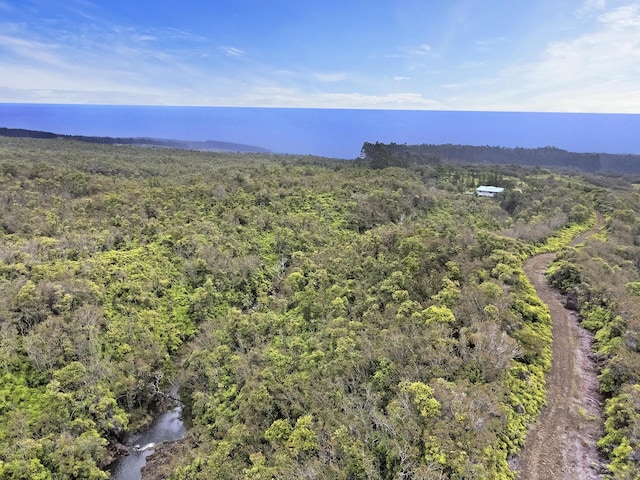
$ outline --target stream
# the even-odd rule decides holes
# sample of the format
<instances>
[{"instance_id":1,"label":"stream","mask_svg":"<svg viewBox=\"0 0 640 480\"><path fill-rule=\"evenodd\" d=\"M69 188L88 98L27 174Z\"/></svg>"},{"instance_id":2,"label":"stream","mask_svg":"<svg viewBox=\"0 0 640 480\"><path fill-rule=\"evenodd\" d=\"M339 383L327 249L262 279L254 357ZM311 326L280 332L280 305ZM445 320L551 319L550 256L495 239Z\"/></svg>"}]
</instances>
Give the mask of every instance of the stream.
<instances>
[{"instance_id":1,"label":"stream","mask_svg":"<svg viewBox=\"0 0 640 480\"><path fill-rule=\"evenodd\" d=\"M126 444L130 454L119 457L108 468L112 480L141 480L141 470L146 463L146 459L154 452L154 446L164 442L170 442L182 439L186 434L186 427L182 419L183 404L179 404L174 408L160 413L146 429L130 436L127 440Z\"/></svg>"}]
</instances>

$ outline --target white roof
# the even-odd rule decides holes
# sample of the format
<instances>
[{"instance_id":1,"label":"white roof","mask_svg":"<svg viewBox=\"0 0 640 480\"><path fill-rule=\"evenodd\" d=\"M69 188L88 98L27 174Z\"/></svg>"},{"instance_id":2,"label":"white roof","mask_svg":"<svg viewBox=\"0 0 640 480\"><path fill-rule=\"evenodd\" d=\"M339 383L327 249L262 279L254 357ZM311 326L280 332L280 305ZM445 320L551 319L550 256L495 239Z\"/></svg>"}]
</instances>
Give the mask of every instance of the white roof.
<instances>
[{"instance_id":1,"label":"white roof","mask_svg":"<svg viewBox=\"0 0 640 480\"><path fill-rule=\"evenodd\" d=\"M502 193L505 189L501 187L491 186L480 186L476 188L476 191L482 191L494 193Z\"/></svg>"}]
</instances>

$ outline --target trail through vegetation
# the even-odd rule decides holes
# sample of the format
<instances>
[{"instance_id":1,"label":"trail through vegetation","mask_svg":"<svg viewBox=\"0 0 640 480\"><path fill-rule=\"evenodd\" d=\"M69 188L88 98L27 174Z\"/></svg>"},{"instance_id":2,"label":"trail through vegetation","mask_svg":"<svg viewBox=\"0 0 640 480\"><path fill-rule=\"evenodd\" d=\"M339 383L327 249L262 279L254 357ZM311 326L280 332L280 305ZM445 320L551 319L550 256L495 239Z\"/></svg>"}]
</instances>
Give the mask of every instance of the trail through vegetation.
<instances>
[{"instance_id":1,"label":"trail through vegetation","mask_svg":"<svg viewBox=\"0 0 640 480\"><path fill-rule=\"evenodd\" d=\"M107 466L128 434L149 420L149 407L166 397L177 382L190 423L187 438L166 451L158 477L175 480L244 479L456 479L513 480L511 461L519 453L531 422L538 417L546 399L545 376L552 367L552 322L548 311L522 269L523 260L540 251L559 252L549 270L549 281L568 295L584 326L594 332L601 393L606 396L604 435L598 442L614 480L631 480L640 473L640 193L625 179L570 175L520 167L451 165L439 160L402 166L372 161L346 162L310 157L223 154L80 143L67 140L0 139L0 480L105 480ZM590 405L577 400L556 416L572 419L575 430L592 427ZM592 224L592 211L602 211L607 226L578 249L561 249ZM560 371L554 399L580 392L582 377ZM479 185L502 185L507 193L501 198L481 198L467 194ZM557 452L577 450L586 437L591 452L598 436L580 432L579 442L555 444ZM566 478L590 478L579 472L567 457ZM553 470L556 457L538 455ZM571 372L582 362L571 357ZM578 350L568 342L564 352Z\"/></svg>"},{"instance_id":2,"label":"trail through vegetation","mask_svg":"<svg viewBox=\"0 0 640 480\"><path fill-rule=\"evenodd\" d=\"M553 325L553 352L552 367L547 377L547 405L542 411L538 420L527 435L525 446L518 458L516 468L519 480L571 480L575 479L594 480L602 478L599 466L600 460L597 449L597 442L602 434L602 399L599 393L596 365L590 356L592 335L579 325L577 315L565 307L559 292L548 284L545 273L554 257L555 253L545 253L531 258L524 264L524 271L541 299L549 308ZM583 235L573 243L578 243L583 239Z\"/></svg>"}]
</instances>

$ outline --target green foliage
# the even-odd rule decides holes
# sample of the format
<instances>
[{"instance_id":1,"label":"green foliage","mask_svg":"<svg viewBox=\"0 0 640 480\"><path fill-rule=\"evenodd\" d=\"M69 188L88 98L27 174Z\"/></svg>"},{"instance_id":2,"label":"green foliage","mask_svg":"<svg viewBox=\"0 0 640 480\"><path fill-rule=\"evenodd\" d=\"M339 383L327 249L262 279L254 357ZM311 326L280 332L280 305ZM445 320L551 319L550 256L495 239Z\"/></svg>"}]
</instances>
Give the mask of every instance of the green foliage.
<instances>
[{"instance_id":1,"label":"green foliage","mask_svg":"<svg viewBox=\"0 0 640 480\"><path fill-rule=\"evenodd\" d=\"M436 415L440 412L441 405L433 396L433 389L427 385L420 382L404 382L399 385L400 392L409 392L413 397L413 402L417 409L421 417L427 419Z\"/></svg>"},{"instance_id":2,"label":"green foliage","mask_svg":"<svg viewBox=\"0 0 640 480\"><path fill-rule=\"evenodd\" d=\"M609 191L605 197L604 192L598 192L600 206L603 211L613 213L602 233L589 239L579 248L564 250L548 271L550 281L566 293L568 306L579 312L582 325L594 332L594 352L599 360L599 375L600 391L606 396L605 417L605 434L597 444L607 456L611 478L618 479L636 478L640 473L637 466L637 458L640 451L640 438L637 433L640 419L640 398L638 387L640 380L640 353L638 346L640 323L637 313L639 305L636 284L640 274L637 261L639 253L636 238L636 219L638 205L636 199L625 192Z\"/></svg>"},{"instance_id":3,"label":"green foliage","mask_svg":"<svg viewBox=\"0 0 640 480\"><path fill-rule=\"evenodd\" d=\"M446 324L455 322L455 317L452 311L448 307L444 306L439 306L433 305L422 311L420 314L415 314L414 316L421 319L428 325L433 322Z\"/></svg>"},{"instance_id":4,"label":"green foliage","mask_svg":"<svg viewBox=\"0 0 640 480\"><path fill-rule=\"evenodd\" d=\"M317 158L218 154L44 141L0 139L0 259L0 478L104 478L103 466L109 446L146 419L147 407L178 383L191 420L188 454L175 461L175 479L246 478L396 478L514 478L507 461L520 448L528 426L544 403L544 374L550 364L550 320L522 271L522 261L556 231L561 231L545 248L565 243L590 221L591 194L579 179L554 176L523 170L430 165L390 166L382 147L375 168ZM626 330L636 324L594 313L592 323L606 328L598 342L613 355L634 345ZM461 194L468 188L495 180L523 188L508 204ZM635 377L632 355L605 371L611 389ZM568 268L576 262L567 256L558 278L571 288L587 277ZM630 456L617 436L608 446L624 464ZM622 267L603 255L612 272ZM614 202L601 194L599 204ZM618 214L612 226L629 216Z\"/></svg>"},{"instance_id":5,"label":"green foliage","mask_svg":"<svg viewBox=\"0 0 640 480\"><path fill-rule=\"evenodd\" d=\"M627 385L622 388L620 394L607 400L605 411L607 418L605 422L605 436L598 441L598 446L608 454L611 460L609 468L614 478L633 478L640 473L639 465L633 460L638 448L638 437L637 432L640 425L640 385L634 385Z\"/></svg>"},{"instance_id":6,"label":"green foliage","mask_svg":"<svg viewBox=\"0 0 640 480\"><path fill-rule=\"evenodd\" d=\"M541 245L537 249L538 253L551 252L557 252L569 245L573 239L589 229L594 225L596 218L595 214L592 214L579 223L572 224L560 230L551 236Z\"/></svg>"},{"instance_id":7,"label":"green foliage","mask_svg":"<svg viewBox=\"0 0 640 480\"><path fill-rule=\"evenodd\" d=\"M580 283L580 272L572 263L560 260L554 262L548 269L547 274L550 284L564 292L567 292Z\"/></svg>"}]
</instances>

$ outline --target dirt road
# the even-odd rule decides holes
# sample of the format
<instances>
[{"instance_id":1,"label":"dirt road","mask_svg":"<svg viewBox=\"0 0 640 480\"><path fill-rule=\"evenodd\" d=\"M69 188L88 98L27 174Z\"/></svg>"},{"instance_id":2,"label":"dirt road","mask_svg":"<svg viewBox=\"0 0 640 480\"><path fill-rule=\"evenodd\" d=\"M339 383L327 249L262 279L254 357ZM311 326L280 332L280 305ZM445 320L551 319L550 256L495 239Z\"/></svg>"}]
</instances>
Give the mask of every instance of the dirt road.
<instances>
[{"instance_id":1,"label":"dirt road","mask_svg":"<svg viewBox=\"0 0 640 480\"><path fill-rule=\"evenodd\" d=\"M524 270L542 301L548 305L551 314L553 329L553 353L551 370L547 376L547 405L542 411L536 423L532 425L527 436L525 446L515 463L514 469L519 480L597 480L603 478L601 460L595 445L602 431L602 400L599 394L596 367L590 356L591 334L579 326L576 313L564 308L560 293L548 285L544 273L555 254L542 254L525 261Z\"/></svg>"}]
</instances>

